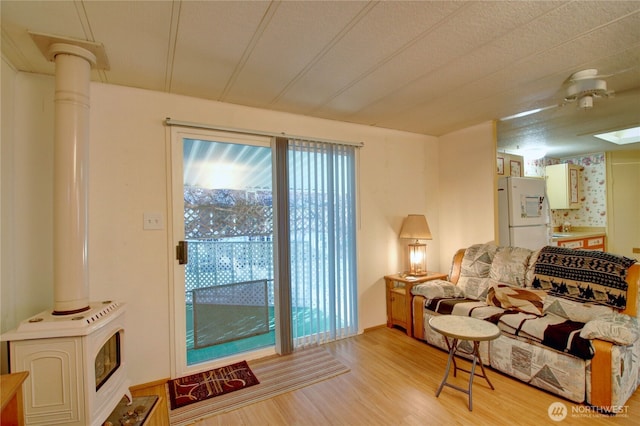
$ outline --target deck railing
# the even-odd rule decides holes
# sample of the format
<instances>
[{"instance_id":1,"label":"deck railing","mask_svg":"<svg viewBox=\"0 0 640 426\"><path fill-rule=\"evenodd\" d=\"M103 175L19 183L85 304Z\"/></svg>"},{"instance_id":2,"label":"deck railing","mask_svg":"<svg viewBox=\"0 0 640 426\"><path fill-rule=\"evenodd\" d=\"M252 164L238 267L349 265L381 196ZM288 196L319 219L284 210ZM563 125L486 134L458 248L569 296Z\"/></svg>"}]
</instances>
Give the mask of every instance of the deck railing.
<instances>
[{"instance_id":1,"label":"deck railing","mask_svg":"<svg viewBox=\"0 0 640 426\"><path fill-rule=\"evenodd\" d=\"M186 303L192 303L192 290L201 288L240 282L260 280L267 280L269 285L269 304L273 307L273 241L265 241L222 242L214 240L188 240L188 251L189 261L186 266L185 279Z\"/></svg>"}]
</instances>

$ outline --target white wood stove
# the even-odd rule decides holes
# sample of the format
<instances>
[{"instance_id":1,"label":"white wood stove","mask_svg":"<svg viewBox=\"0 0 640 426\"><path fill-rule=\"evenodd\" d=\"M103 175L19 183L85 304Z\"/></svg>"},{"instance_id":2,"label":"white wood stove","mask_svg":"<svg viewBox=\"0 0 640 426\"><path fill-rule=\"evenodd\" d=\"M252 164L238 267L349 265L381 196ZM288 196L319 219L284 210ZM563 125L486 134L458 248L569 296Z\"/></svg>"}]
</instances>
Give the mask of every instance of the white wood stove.
<instances>
[{"instance_id":1,"label":"white wood stove","mask_svg":"<svg viewBox=\"0 0 640 426\"><path fill-rule=\"evenodd\" d=\"M9 358L11 371L29 371L24 394L25 421L27 425L53 425L58 424L83 426L88 425L96 426L101 425L125 394L131 400L126 370L126 356L124 348L125 304L107 301L100 303L90 303L90 309L78 314L63 316L54 315L48 310L25 320L14 330L2 335L2 340L9 341Z\"/></svg>"}]
</instances>

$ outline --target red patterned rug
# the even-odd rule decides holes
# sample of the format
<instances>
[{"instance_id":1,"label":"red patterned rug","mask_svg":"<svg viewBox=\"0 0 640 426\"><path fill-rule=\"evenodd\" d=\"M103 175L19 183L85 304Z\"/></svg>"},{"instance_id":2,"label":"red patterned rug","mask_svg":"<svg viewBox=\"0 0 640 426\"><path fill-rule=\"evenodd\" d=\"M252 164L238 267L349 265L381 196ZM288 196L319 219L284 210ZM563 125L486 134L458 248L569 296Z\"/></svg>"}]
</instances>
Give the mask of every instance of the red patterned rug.
<instances>
[{"instance_id":1,"label":"red patterned rug","mask_svg":"<svg viewBox=\"0 0 640 426\"><path fill-rule=\"evenodd\" d=\"M258 384L259 381L249 367L246 361L242 361L231 365L199 373L168 381L168 386L171 408L172 410L183 406Z\"/></svg>"}]
</instances>

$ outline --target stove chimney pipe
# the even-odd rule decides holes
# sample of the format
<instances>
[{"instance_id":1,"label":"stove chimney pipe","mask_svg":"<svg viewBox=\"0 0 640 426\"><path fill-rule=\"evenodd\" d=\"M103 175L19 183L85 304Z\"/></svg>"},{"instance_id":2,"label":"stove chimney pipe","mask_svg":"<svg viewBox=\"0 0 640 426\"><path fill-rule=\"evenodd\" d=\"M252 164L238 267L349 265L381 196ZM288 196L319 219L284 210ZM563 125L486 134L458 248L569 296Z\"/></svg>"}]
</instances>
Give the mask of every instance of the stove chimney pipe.
<instances>
[{"instance_id":1,"label":"stove chimney pipe","mask_svg":"<svg viewBox=\"0 0 640 426\"><path fill-rule=\"evenodd\" d=\"M48 57L56 63L55 92L54 187L54 254L54 315L66 315L81 312L89 309L88 245L88 184L90 97L90 74L92 65L96 65L96 57L92 52L76 45L61 43L54 43L49 46Z\"/></svg>"}]
</instances>

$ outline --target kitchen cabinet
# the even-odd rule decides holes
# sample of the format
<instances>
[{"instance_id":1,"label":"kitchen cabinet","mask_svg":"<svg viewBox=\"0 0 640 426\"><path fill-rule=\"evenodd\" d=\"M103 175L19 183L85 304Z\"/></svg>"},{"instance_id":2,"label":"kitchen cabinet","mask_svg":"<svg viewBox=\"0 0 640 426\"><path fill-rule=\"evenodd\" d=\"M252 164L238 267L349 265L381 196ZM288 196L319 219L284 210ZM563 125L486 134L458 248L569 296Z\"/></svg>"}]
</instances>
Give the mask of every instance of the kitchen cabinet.
<instances>
[{"instance_id":1,"label":"kitchen cabinet","mask_svg":"<svg viewBox=\"0 0 640 426\"><path fill-rule=\"evenodd\" d=\"M572 249L589 250L605 251L605 236L604 235L600 236L595 236L583 238L568 238L560 239L557 243L559 247L563 247Z\"/></svg>"},{"instance_id":2,"label":"kitchen cabinet","mask_svg":"<svg viewBox=\"0 0 640 426\"><path fill-rule=\"evenodd\" d=\"M581 207L580 192L581 185L580 180L580 166L565 163L565 164L550 165L545 167L545 172L547 184L547 193L550 209L578 209Z\"/></svg>"}]
</instances>

